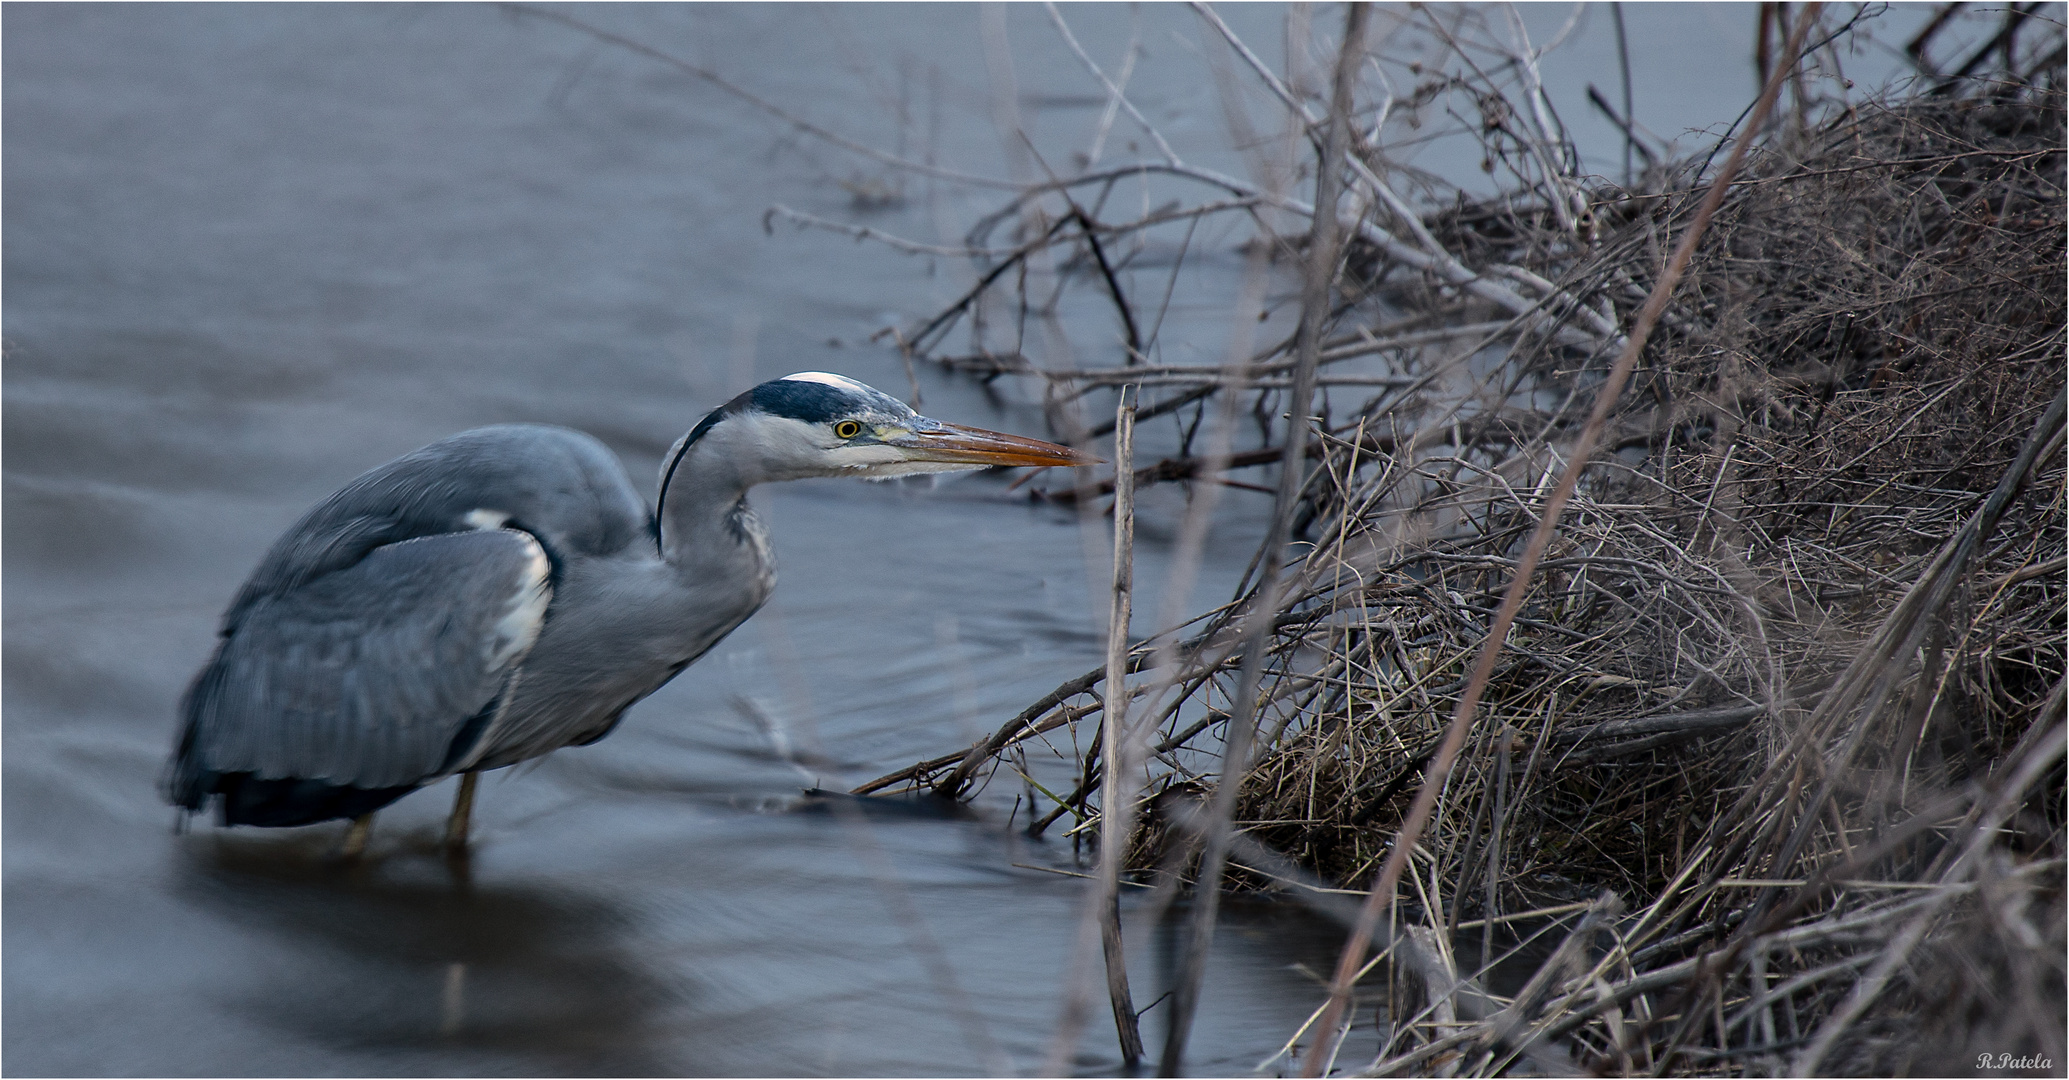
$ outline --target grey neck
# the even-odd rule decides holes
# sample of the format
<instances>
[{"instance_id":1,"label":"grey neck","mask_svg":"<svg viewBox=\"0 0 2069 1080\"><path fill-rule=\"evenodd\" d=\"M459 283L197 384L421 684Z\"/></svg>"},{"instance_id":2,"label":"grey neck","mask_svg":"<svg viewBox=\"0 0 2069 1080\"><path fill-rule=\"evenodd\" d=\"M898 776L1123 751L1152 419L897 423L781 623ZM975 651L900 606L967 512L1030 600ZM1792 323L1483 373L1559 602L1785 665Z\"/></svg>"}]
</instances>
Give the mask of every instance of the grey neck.
<instances>
[{"instance_id":1,"label":"grey neck","mask_svg":"<svg viewBox=\"0 0 2069 1080\"><path fill-rule=\"evenodd\" d=\"M698 587L709 587L721 581L759 580L769 576L772 560L764 531L746 501L747 490L766 478L754 469L757 459L751 446L734 445L743 440L730 424L718 423L685 448L665 476L657 513L660 552L663 560Z\"/></svg>"},{"instance_id":2,"label":"grey neck","mask_svg":"<svg viewBox=\"0 0 2069 1080\"><path fill-rule=\"evenodd\" d=\"M727 464L727 456L700 442L688 447L664 481L667 485L659 494L658 527L660 552L667 562L678 564L739 544L737 516L746 513L745 498L749 483Z\"/></svg>"}]
</instances>

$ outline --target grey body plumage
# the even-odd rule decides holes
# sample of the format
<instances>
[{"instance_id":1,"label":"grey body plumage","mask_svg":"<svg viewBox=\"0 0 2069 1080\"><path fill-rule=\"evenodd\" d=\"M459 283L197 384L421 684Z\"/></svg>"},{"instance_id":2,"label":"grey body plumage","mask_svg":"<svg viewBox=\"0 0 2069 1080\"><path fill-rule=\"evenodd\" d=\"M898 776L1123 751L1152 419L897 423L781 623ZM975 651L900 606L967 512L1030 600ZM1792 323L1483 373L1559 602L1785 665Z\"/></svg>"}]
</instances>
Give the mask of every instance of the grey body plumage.
<instances>
[{"instance_id":1,"label":"grey body plumage","mask_svg":"<svg viewBox=\"0 0 2069 1080\"><path fill-rule=\"evenodd\" d=\"M587 434L524 424L481 428L441 440L363 475L309 512L271 548L222 618L218 649L182 700L183 729L167 775L167 796L194 811L218 796L225 824L290 825L361 815L445 776L505 766L607 735L628 707L664 684L758 610L775 585L768 539L745 496L755 484L817 475L886 476L988 465L1071 465L1087 460L1060 446L928 420L880 392L837 376L806 373L756 387L706 416L665 458L657 511L649 512L613 453Z\"/></svg>"}]
</instances>

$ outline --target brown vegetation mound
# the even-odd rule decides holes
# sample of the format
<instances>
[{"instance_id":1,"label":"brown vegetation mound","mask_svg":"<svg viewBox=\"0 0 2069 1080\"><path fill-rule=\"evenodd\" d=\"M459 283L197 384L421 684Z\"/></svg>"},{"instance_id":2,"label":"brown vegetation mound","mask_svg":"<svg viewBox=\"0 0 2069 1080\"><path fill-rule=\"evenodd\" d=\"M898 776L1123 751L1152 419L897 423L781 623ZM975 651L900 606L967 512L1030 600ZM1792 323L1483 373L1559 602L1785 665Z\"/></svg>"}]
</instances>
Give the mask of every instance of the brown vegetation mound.
<instances>
[{"instance_id":1,"label":"brown vegetation mound","mask_svg":"<svg viewBox=\"0 0 2069 1080\"><path fill-rule=\"evenodd\" d=\"M1410 879L1426 918L1467 925L1610 891L1639 916L1609 924L1617 944L1597 965L1605 1003L1629 1003L1679 964L1680 998L1643 1000L1633 1027L1588 1021L1604 1063L1679 1050L1693 1064L1804 1046L1871 964L1889 985L1845 1034L1847 1068L1869 1073L1970 1068L1980 1052L2060 1052L2064 941L2061 728L2064 658L2064 235L2062 98L1991 102L1928 99L1844 116L1795 154L1774 153L1724 208L1621 419L1621 458L1596 470L1541 572ZM1492 484L1461 477L1461 455L1434 456L1360 476L1338 466L1321 548L1306 564L1305 621L1286 630L1266 687L1283 710L1261 720L1273 737L1246 782L1236 815L1253 837L1343 884L1368 884L1439 736L1532 513L1518 493L1544 484L1551 453L1510 454ZM1686 196L1614 204L1610 237L1560 284L1607 279L1640 296ZM1438 539L1408 539L1404 522L1436 513L1450 509ZM1386 501L1420 473L1414 506Z\"/></svg>"}]
</instances>

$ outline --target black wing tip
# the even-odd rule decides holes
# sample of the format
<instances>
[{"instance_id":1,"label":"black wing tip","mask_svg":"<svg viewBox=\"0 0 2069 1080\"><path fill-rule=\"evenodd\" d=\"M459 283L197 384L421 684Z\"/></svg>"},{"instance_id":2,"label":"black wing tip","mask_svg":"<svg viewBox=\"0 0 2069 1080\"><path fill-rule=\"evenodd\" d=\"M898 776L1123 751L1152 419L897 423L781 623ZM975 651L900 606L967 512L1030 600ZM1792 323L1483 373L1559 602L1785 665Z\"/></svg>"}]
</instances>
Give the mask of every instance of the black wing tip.
<instances>
[{"instance_id":1,"label":"black wing tip","mask_svg":"<svg viewBox=\"0 0 2069 1080\"><path fill-rule=\"evenodd\" d=\"M316 824L333 820L355 818L380 810L418 789L416 784L379 788L363 788L304 778L262 778L251 772L220 773L200 770L177 777L167 792L173 804L190 812L202 811L212 796L218 796L218 823L225 826L290 827Z\"/></svg>"}]
</instances>

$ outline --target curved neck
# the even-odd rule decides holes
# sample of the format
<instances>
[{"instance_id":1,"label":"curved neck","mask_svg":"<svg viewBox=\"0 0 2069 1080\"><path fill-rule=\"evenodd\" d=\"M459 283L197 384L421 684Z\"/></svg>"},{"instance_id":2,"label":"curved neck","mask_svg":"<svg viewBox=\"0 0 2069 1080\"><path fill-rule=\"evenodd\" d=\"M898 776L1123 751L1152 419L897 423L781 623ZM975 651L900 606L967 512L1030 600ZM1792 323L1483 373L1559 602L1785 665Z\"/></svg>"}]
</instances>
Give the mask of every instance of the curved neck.
<instances>
[{"instance_id":1,"label":"curved neck","mask_svg":"<svg viewBox=\"0 0 2069 1080\"><path fill-rule=\"evenodd\" d=\"M756 457L747 447L737 446L738 434L722 423L692 434L664 470L662 490L659 494L656 521L661 557L683 574L708 580L711 575L763 574L771 561L765 533L746 502L747 489L768 478L755 469Z\"/></svg>"},{"instance_id":2,"label":"curved neck","mask_svg":"<svg viewBox=\"0 0 2069 1080\"><path fill-rule=\"evenodd\" d=\"M727 456L700 442L687 447L664 476L665 486L658 495L657 524L661 554L671 564L733 546L741 541L735 519L746 512L745 497L751 482L726 465Z\"/></svg>"}]
</instances>

